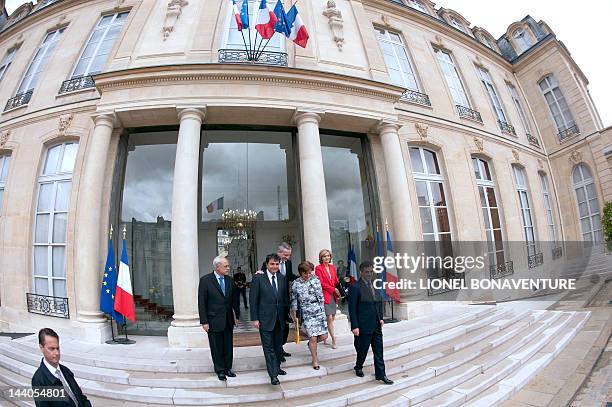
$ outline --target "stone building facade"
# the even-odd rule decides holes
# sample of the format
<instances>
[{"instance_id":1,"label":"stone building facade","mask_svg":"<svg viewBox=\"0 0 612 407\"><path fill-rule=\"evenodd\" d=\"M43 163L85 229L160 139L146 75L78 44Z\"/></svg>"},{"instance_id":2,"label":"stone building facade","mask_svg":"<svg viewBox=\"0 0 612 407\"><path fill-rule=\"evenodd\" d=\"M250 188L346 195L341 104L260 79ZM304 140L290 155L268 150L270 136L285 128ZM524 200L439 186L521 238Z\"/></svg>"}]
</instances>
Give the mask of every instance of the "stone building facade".
<instances>
[{"instance_id":1,"label":"stone building facade","mask_svg":"<svg viewBox=\"0 0 612 407\"><path fill-rule=\"evenodd\" d=\"M294 257L317 261L320 248L333 248L336 260L345 259L350 242L369 241L389 223L393 241L527 241L525 252L511 259L517 266L531 261L552 262L555 253L538 251L535 241L602 240L600 216L604 202L612 200L612 129L604 129L588 90L588 80L548 25L529 16L512 24L499 40L452 9L438 8L429 0L314 0L298 4L311 39L303 49L277 34L258 63L246 62L227 0L91 0L48 0L25 4L0 20L0 162L0 323L3 329L26 332L51 324L62 332L98 342L108 336L108 326L99 308L99 294L110 223L126 231L132 248L139 229L165 218L164 240L170 239L173 319L167 333L172 346L199 346L202 337L197 314L197 281L217 251L221 212L226 209L258 211L252 268L282 240L295 239ZM26 293L66 298L69 318L55 319L30 312ZM395 314L406 319L420 310L405 292ZM490 265L502 271L510 257L506 254ZM152 288L134 286L135 294Z\"/></svg>"}]
</instances>

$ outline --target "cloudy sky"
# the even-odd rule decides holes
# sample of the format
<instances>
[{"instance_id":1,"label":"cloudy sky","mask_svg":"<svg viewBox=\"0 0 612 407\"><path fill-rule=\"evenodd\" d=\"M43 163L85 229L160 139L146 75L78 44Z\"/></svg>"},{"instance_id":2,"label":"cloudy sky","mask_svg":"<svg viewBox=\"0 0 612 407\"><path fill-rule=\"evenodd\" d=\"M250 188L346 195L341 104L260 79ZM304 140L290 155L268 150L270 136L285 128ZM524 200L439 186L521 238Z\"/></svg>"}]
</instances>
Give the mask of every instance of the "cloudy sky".
<instances>
[{"instance_id":1,"label":"cloudy sky","mask_svg":"<svg viewBox=\"0 0 612 407\"><path fill-rule=\"evenodd\" d=\"M589 89L601 116L604 126L612 126L612 77L608 72L612 63L612 54L603 50L601 44L612 38L612 26L609 21L612 11L612 0L591 0L581 3L553 0L516 0L501 2L494 2L482 0L445 0L436 3L436 7L445 7L459 11L472 25L484 27L496 38L505 33L507 26L528 14L538 21L545 20L560 40L564 42L590 82ZM6 0L6 6L9 13L22 4L24 0Z\"/></svg>"}]
</instances>

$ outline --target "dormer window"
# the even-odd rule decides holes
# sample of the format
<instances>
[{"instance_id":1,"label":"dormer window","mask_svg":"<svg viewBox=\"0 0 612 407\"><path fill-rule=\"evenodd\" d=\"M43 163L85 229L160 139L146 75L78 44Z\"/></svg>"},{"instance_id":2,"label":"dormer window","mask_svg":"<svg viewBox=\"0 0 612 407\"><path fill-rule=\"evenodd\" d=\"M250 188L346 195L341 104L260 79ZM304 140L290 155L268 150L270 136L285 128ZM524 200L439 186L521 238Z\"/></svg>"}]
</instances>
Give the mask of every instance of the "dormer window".
<instances>
[{"instance_id":1,"label":"dormer window","mask_svg":"<svg viewBox=\"0 0 612 407\"><path fill-rule=\"evenodd\" d=\"M518 48L518 53L521 53L530 48L534 44L531 38L524 28L520 27L513 31L512 36Z\"/></svg>"},{"instance_id":2,"label":"dormer window","mask_svg":"<svg viewBox=\"0 0 612 407\"><path fill-rule=\"evenodd\" d=\"M482 43L489 48L493 50L494 50L494 46L492 44L490 39L484 35L481 35L480 38Z\"/></svg>"},{"instance_id":3,"label":"dormer window","mask_svg":"<svg viewBox=\"0 0 612 407\"><path fill-rule=\"evenodd\" d=\"M420 1L416 0L409 0L408 3L409 6L415 9L424 13L429 14L429 12L425 6Z\"/></svg>"},{"instance_id":4,"label":"dormer window","mask_svg":"<svg viewBox=\"0 0 612 407\"><path fill-rule=\"evenodd\" d=\"M465 28L457 19L452 16L449 16L449 23L454 27L465 33L466 33L466 29Z\"/></svg>"},{"instance_id":5,"label":"dormer window","mask_svg":"<svg viewBox=\"0 0 612 407\"><path fill-rule=\"evenodd\" d=\"M59 0L44 0L40 2L39 7L39 8L43 8L52 4L58 1Z\"/></svg>"}]
</instances>

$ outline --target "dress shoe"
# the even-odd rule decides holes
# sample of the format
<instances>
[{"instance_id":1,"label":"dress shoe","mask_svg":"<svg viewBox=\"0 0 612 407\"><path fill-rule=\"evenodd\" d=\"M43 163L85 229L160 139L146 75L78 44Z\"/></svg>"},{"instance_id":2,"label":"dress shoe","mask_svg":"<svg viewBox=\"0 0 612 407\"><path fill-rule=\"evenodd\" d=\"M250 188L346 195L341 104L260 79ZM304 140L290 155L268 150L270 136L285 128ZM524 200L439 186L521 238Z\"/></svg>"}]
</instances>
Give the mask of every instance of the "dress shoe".
<instances>
[{"instance_id":1,"label":"dress shoe","mask_svg":"<svg viewBox=\"0 0 612 407\"><path fill-rule=\"evenodd\" d=\"M356 376L360 377L364 377L364 373L362 369L360 369L354 368Z\"/></svg>"},{"instance_id":2,"label":"dress shoe","mask_svg":"<svg viewBox=\"0 0 612 407\"><path fill-rule=\"evenodd\" d=\"M274 385L279 385L280 383L280 382L277 377L273 377L275 378L271 378L271 384Z\"/></svg>"},{"instance_id":3,"label":"dress shoe","mask_svg":"<svg viewBox=\"0 0 612 407\"><path fill-rule=\"evenodd\" d=\"M386 376L382 376L384 377L376 378L376 380L381 381L386 384L389 385L393 384L394 382Z\"/></svg>"},{"instance_id":4,"label":"dress shoe","mask_svg":"<svg viewBox=\"0 0 612 407\"><path fill-rule=\"evenodd\" d=\"M320 368L320 367L318 364L317 366L313 366L314 371L315 370L319 370Z\"/></svg>"},{"instance_id":5,"label":"dress shoe","mask_svg":"<svg viewBox=\"0 0 612 407\"><path fill-rule=\"evenodd\" d=\"M218 373L217 375L219 380L224 381L228 380L227 379L225 374L223 373Z\"/></svg>"},{"instance_id":6,"label":"dress shoe","mask_svg":"<svg viewBox=\"0 0 612 407\"><path fill-rule=\"evenodd\" d=\"M227 371L226 369L225 375L228 377L236 377L236 373L234 372L230 369L228 369Z\"/></svg>"},{"instance_id":7,"label":"dress shoe","mask_svg":"<svg viewBox=\"0 0 612 407\"><path fill-rule=\"evenodd\" d=\"M283 349L282 356L285 357L291 357L291 354L287 352L286 353Z\"/></svg>"},{"instance_id":8,"label":"dress shoe","mask_svg":"<svg viewBox=\"0 0 612 407\"><path fill-rule=\"evenodd\" d=\"M278 369L278 375L287 375L287 372L282 369Z\"/></svg>"},{"instance_id":9,"label":"dress shoe","mask_svg":"<svg viewBox=\"0 0 612 407\"><path fill-rule=\"evenodd\" d=\"M281 361L279 362L286 362L286 358L284 356L280 356L279 360Z\"/></svg>"}]
</instances>

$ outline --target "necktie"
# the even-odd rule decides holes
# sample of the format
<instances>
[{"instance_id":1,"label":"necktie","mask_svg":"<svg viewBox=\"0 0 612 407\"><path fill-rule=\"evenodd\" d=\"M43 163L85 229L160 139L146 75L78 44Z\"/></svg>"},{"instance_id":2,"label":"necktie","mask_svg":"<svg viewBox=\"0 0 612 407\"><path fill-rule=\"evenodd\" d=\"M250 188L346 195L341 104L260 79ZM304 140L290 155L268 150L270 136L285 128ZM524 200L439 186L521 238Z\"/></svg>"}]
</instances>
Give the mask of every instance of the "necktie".
<instances>
[{"instance_id":1,"label":"necktie","mask_svg":"<svg viewBox=\"0 0 612 407\"><path fill-rule=\"evenodd\" d=\"M66 380L61 372L59 368L58 368L55 373L56 377L61 381L64 388L67 394L72 400L75 404L77 406L79 405L77 401L75 396Z\"/></svg>"},{"instance_id":2,"label":"necktie","mask_svg":"<svg viewBox=\"0 0 612 407\"><path fill-rule=\"evenodd\" d=\"M274 290L275 295L279 294L278 293L278 291L276 281L276 276L274 275L272 275L272 286Z\"/></svg>"},{"instance_id":3,"label":"necktie","mask_svg":"<svg viewBox=\"0 0 612 407\"><path fill-rule=\"evenodd\" d=\"M226 294L224 281L224 277L222 276L220 276L219 279L219 284L221 288L223 295L225 296Z\"/></svg>"},{"instance_id":4,"label":"necktie","mask_svg":"<svg viewBox=\"0 0 612 407\"><path fill-rule=\"evenodd\" d=\"M285 263L283 260L281 263L281 269L280 267L281 273L284 277L286 274Z\"/></svg>"}]
</instances>

